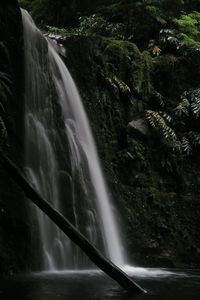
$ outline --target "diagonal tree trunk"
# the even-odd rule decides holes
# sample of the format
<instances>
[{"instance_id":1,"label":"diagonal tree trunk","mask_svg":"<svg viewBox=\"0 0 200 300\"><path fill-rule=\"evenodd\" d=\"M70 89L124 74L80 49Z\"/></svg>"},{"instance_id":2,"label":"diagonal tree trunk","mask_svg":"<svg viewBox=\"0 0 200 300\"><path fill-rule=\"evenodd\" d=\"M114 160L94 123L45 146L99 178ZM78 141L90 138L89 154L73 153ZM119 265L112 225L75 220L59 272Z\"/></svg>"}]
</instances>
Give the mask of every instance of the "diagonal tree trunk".
<instances>
[{"instance_id":1,"label":"diagonal tree trunk","mask_svg":"<svg viewBox=\"0 0 200 300\"><path fill-rule=\"evenodd\" d=\"M68 220L61 214L50 205L47 201L42 198L28 182L25 177L15 164L4 154L0 150L0 161L8 173L11 178L20 186L29 200L30 200L38 207L59 227L74 243L80 247L83 251L90 259L97 266L109 276L117 282L121 286L128 291L135 293L147 292L137 284L125 273L115 265L109 260L101 254L101 252L90 243Z\"/></svg>"}]
</instances>

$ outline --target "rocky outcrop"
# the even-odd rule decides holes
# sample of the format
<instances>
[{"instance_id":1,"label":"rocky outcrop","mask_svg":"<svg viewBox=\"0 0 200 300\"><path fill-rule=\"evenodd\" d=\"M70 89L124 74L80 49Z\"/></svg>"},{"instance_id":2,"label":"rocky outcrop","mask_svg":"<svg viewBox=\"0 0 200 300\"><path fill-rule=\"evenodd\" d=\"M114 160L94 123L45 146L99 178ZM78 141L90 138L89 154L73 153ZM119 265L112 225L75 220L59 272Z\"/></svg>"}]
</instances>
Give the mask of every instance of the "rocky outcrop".
<instances>
[{"instance_id":1,"label":"rocky outcrop","mask_svg":"<svg viewBox=\"0 0 200 300\"><path fill-rule=\"evenodd\" d=\"M8 153L17 164L21 165L23 158L23 69L23 34L22 29L21 16L17 1L6 1L0 2L0 18L1 22L0 31L0 71L7 74L11 83L10 88L11 92L4 104L4 108L1 114L7 130L7 142L3 144L4 151ZM4 168L0 165L0 276L5 276L14 273L27 270L30 264L30 223L28 219L26 201L23 193L11 179Z\"/></svg>"},{"instance_id":2,"label":"rocky outcrop","mask_svg":"<svg viewBox=\"0 0 200 300\"><path fill-rule=\"evenodd\" d=\"M121 213L118 219L124 226L124 240L129 252L130 259L134 264L152 266L200 267L199 255L200 249L199 227L200 223L200 204L199 197L200 185L198 149L187 159L176 156L164 146L158 136L149 129L144 121L145 117L145 110L151 106L158 109L160 98L155 95L156 90L166 98L166 110L170 111L174 107L182 92L187 89L199 87L199 57L196 58L196 63L186 63L185 59L163 54L154 59L147 50L141 53L136 45L129 42L95 36L71 36L63 40L65 52L60 51L78 86L91 122L92 129L95 135L100 155L109 186L116 204ZM0 8L1 23L0 32L0 52L1 72L7 72L12 80L12 93L7 102L3 116L8 132L8 145L5 149L19 167L23 161L23 47L22 28L20 12L16 1L6 1L1 1ZM30 259L30 225L24 195L16 185L12 182L4 169L0 167L0 274L5 275L27 270L31 264ZM196 75L191 79L191 73Z\"/></svg>"},{"instance_id":3,"label":"rocky outcrop","mask_svg":"<svg viewBox=\"0 0 200 300\"><path fill-rule=\"evenodd\" d=\"M156 134L150 130L144 122L145 110L150 106L157 106L156 97L150 98L151 91L158 89L167 99L167 110L174 106L182 91L197 85L196 81L188 79L194 66L185 66L185 62L178 58L176 66L169 64L169 55L154 58L147 52L140 53L136 45L128 42L93 36L73 36L66 39L65 43L66 53L66 62L78 86L91 122L106 176L114 199L121 212L121 219L124 226L125 238L131 261L136 264L148 266L176 267L189 266L200 267L199 252L200 244L199 233L200 208L199 193L200 188L199 165L199 157L197 153L185 159L180 158L167 150ZM193 72L198 73L198 64Z\"/></svg>"}]
</instances>

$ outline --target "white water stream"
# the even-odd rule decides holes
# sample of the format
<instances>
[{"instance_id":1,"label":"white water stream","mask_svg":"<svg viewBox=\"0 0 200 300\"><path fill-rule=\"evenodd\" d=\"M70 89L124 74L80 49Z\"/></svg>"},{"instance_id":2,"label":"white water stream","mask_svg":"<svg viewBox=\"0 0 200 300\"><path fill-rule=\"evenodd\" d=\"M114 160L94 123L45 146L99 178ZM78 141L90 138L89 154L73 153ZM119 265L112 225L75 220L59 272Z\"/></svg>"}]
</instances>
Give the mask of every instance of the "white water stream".
<instances>
[{"instance_id":1,"label":"white water stream","mask_svg":"<svg viewBox=\"0 0 200 300\"><path fill-rule=\"evenodd\" d=\"M56 51L51 42L46 39L35 25L29 14L22 10L24 33L25 55L25 163L28 177L37 190L62 213L71 220L78 229L98 248L118 266L123 266L126 262L123 252L123 247L113 209L104 180L95 144L87 117L77 88L66 66ZM90 268L90 263L78 248L73 245L47 217L37 209L33 207L33 220L36 215L42 247L41 252L42 261L41 270L58 270Z\"/></svg>"}]
</instances>

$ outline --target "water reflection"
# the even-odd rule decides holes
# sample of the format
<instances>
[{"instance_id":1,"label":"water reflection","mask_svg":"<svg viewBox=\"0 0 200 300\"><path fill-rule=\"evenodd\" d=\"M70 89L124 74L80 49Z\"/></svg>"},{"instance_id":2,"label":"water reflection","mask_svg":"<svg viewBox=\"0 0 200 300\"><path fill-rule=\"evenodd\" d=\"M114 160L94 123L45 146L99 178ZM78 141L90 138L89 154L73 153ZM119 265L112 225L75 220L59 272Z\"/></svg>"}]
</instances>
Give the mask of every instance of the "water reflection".
<instances>
[{"instance_id":1,"label":"water reflection","mask_svg":"<svg viewBox=\"0 0 200 300\"><path fill-rule=\"evenodd\" d=\"M23 276L18 276L11 279L2 281L0 284L0 299L5 300L15 299L26 300L74 300L78 299L85 300L103 300L107 299L134 300L200 300L200 271L178 271L174 272L169 270L167 271L160 270L160 275L158 275L158 270L148 268L145 274L144 269L140 268L141 272L137 271L134 277L135 281L148 290L148 294L133 295L125 291L109 278L104 275L100 272L89 272L85 271L79 272L70 272L54 273L48 274L46 273Z\"/></svg>"}]
</instances>

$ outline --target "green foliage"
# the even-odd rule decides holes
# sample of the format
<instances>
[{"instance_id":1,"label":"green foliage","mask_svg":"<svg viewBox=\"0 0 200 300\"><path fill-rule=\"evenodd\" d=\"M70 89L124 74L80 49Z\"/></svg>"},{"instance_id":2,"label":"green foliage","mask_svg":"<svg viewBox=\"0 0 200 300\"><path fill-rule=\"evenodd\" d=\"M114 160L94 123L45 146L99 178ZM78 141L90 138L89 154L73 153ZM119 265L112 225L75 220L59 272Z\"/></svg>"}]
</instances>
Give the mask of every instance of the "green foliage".
<instances>
[{"instance_id":1,"label":"green foliage","mask_svg":"<svg viewBox=\"0 0 200 300\"><path fill-rule=\"evenodd\" d=\"M44 25L46 26L42 26L44 27L42 28L45 33L48 32L46 33L51 33L55 35L57 35L63 37L74 35L76 35L76 32L74 32L70 29L68 30L64 28L59 28L54 26Z\"/></svg>"},{"instance_id":2,"label":"green foliage","mask_svg":"<svg viewBox=\"0 0 200 300\"><path fill-rule=\"evenodd\" d=\"M179 42L194 48L199 48L197 36L198 32L199 13L193 11L200 9L199 4L193 0L177 0L141 0L137 1L127 0L97 0L93 1L85 0L70 0L66 1L60 0L55 1L51 0L19 0L20 5L30 11L37 23L63 28L78 28L79 34L100 34L108 36L119 36L136 42L143 47L148 44L149 40L154 39L158 39L159 32L164 28L169 28L176 31L172 34L178 35ZM181 11L185 13L180 16Z\"/></svg>"},{"instance_id":3,"label":"green foliage","mask_svg":"<svg viewBox=\"0 0 200 300\"><path fill-rule=\"evenodd\" d=\"M117 23L112 23L107 21L103 16L94 14L90 16L84 16L79 18L80 24L78 29L77 29L80 34L84 34L88 35L93 34L97 34L105 36L120 37L124 37L122 36L123 32L123 24Z\"/></svg>"},{"instance_id":4,"label":"green foliage","mask_svg":"<svg viewBox=\"0 0 200 300\"><path fill-rule=\"evenodd\" d=\"M198 58L200 47L200 7L199 1L179 0L98 0L94 1L82 0L57 1L49 0L20 0L20 4L31 12L37 22L43 25L47 31L63 36L79 35L91 36L100 35L106 37L110 44L105 48L102 56L103 66L99 72L102 80L115 95L133 99L133 102L141 103L140 113L147 106L146 119L153 130L157 132L163 145L173 153L178 155L182 154L186 156L191 154L194 148L199 146L198 123L200 112L200 90L196 88L183 93L179 103L174 104L175 99L182 93L183 66L178 74L182 57L188 62L193 59L193 54ZM166 82L163 78L166 74L175 81L176 71L179 83L175 92L175 97L167 96L173 94L165 86ZM129 146L122 156L127 159L132 160L138 155L134 152L138 148ZM136 42L142 51L131 49L134 45L128 41ZM134 105L130 114L136 109L138 105ZM6 94L4 98L8 97L4 88L2 94ZM152 39L151 49L147 47ZM4 99L1 103L3 111ZM170 116L165 113L169 112ZM138 153L142 152L141 148Z\"/></svg>"},{"instance_id":5,"label":"green foliage","mask_svg":"<svg viewBox=\"0 0 200 300\"><path fill-rule=\"evenodd\" d=\"M200 13L198 12L194 12L187 15L181 15L180 18L176 19L176 18L173 20L176 26L177 26L177 30L183 33L187 34L193 38L195 38L199 37L200 33L199 31Z\"/></svg>"},{"instance_id":6,"label":"green foliage","mask_svg":"<svg viewBox=\"0 0 200 300\"><path fill-rule=\"evenodd\" d=\"M173 46L177 49L180 49L181 45L180 41L175 32L173 31L175 30L169 29L161 29L160 32L159 36L160 40L160 43L163 45L168 44Z\"/></svg>"},{"instance_id":7,"label":"green foliage","mask_svg":"<svg viewBox=\"0 0 200 300\"><path fill-rule=\"evenodd\" d=\"M182 94L181 98L181 102L174 108L175 116L177 117L181 120L185 120L188 124L189 122L190 126L185 128L185 132L182 138L182 149L185 154L189 155L192 153L193 149L199 146L200 144L200 133L190 129L190 128L194 127L193 122L194 124L194 120L199 119L200 115L200 89L193 89L195 90L186 91Z\"/></svg>"},{"instance_id":8,"label":"green foliage","mask_svg":"<svg viewBox=\"0 0 200 300\"><path fill-rule=\"evenodd\" d=\"M189 131L187 135L189 140L190 140L190 142L193 146L197 147L196 146L200 145L200 133L192 131Z\"/></svg>"},{"instance_id":9,"label":"green foliage","mask_svg":"<svg viewBox=\"0 0 200 300\"><path fill-rule=\"evenodd\" d=\"M187 137L183 136L183 137L181 141L182 149L183 153L187 154L185 155L190 155L192 151L192 148L190 143Z\"/></svg>"},{"instance_id":10,"label":"green foliage","mask_svg":"<svg viewBox=\"0 0 200 300\"><path fill-rule=\"evenodd\" d=\"M30 11L31 9L31 0L18 0L20 7L21 7L25 9Z\"/></svg>"},{"instance_id":11,"label":"green foliage","mask_svg":"<svg viewBox=\"0 0 200 300\"><path fill-rule=\"evenodd\" d=\"M183 135L182 142L182 150L185 155L189 155L192 154L193 149L194 149L200 145L200 133L192 131L189 131L184 137Z\"/></svg>"},{"instance_id":12,"label":"green foliage","mask_svg":"<svg viewBox=\"0 0 200 300\"><path fill-rule=\"evenodd\" d=\"M140 58L133 62L133 75L134 85L134 89L144 100L148 100L151 95L153 91L152 84L152 77L153 61L149 53L150 52L145 51L141 54Z\"/></svg>"},{"instance_id":13,"label":"green foliage","mask_svg":"<svg viewBox=\"0 0 200 300\"><path fill-rule=\"evenodd\" d=\"M90 36L93 35L98 35L117 38L124 39L124 28L123 24L118 23L114 23L108 22L103 16L94 14L90 16L81 16L79 19L79 26L74 28L60 28L54 27L47 25L44 28L46 31L63 36L80 35Z\"/></svg>"},{"instance_id":14,"label":"green foliage","mask_svg":"<svg viewBox=\"0 0 200 300\"><path fill-rule=\"evenodd\" d=\"M103 76L105 80L111 88L115 91L119 91L123 94L130 94L131 92L131 91L128 85L116 76L110 77L102 75Z\"/></svg>"},{"instance_id":15,"label":"green foliage","mask_svg":"<svg viewBox=\"0 0 200 300\"><path fill-rule=\"evenodd\" d=\"M197 89L185 92L181 95L181 102L175 107L174 112L173 118L164 112L160 112L149 110L146 111L146 119L150 125L159 135L162 141L169 147L173 149L177 153L181 153L185 156L191 155L194 149L200 145L200 133L191 129L193 127L194 119L199 119L200 115L200 89ZM174 125L179 124L180 120L184 126L182 132L176 133L174 129L171 128L170 124L173 120ZM186 126L186 122L191 125L186 127Z\"/></svg>"},{"instance_id":16,"label":"green foliage","mask_svg":"<svg viewBox=\"0 0 200 300\"><path fill-rule=\"evenodd\" d=\"M180 148L180 144L178 140L177 136L175 132L169 125L169 124L172 120L171 116L164 112L159 111L159 112L154 111L150 110L147 110L145 115L146 117L146 119L152 128L158 132L161 138L165 144L174 149L176 149Z\"/></svg>"},{"instance_id":17,"label":"green foliage","mask_svg":"<svg viewBox=\"0 0 200 300\"><path fill-rule=\"evenodd\" d=\"M125 149L119 152L118 151L118 156L123 163L136 162L138 162L145 167L146 165L146 161L145 157L146 153L146 149L143 144L136 140L131 138L129 138L128 143L128 147Z\"/></svg>"},{"instance_id":18,"label":"green foliage","mask_svg":"<svg viewBox=\"0 0 200 300\"><path fill-rule=\"evenodd\" d=\"M162 44L164 44L168 43L168 44L173 46L178 50L180 50L183 54L187 55L190 52L196 51L200 51L200 41L199 43L200 35L200 13L198 12L194 12L187 15L186 14L182 15L178 18L174 18L173 21L175 28L173 29L162 29L160 32L160 40Z\"/></svg>"},{"instance_id":19,"label":"green foliage","mask_svg":"<svg viewBox=\"0 0 200 300\"><path fill-rule=\"evenodd\" d=\"M164 17L159 6L156 6L156 2L155 5L149 4L151 5L148 5L147 1L143 1L144 9L147 14L150 17L157 22L163 25L167 22L166 21L163 17ZM152 2L154 1L150 1L148 2Z\"/></svg>"},{"instance_id":20,"label":"green foliage","mask_svg":"<svg viewBox=\"0 0 200 300\"><path fill-rule=\"evenodd\" d=\"M196 90L186 91L185 91L181 97L181 102L176 106L175 110L175 114L180 117L185 116L183 115L188 116L191 114L196 118L199 118L200 114L200 89L194 89Z\"/></svg>"},{"instance_id":21,"label":"green foliage","mask_svg":"<svg viewBox=\"0 0 200 300\"><path fill-rule=\"evenodd\" d=\"M38 24L42 27L45 25L63 27L70 24L74 24L78 18L75 12L76 8L73 3L75 1L69 0L70 1L56 0L57 1L49 0L20 0L19 3L22 7L26 9L30 12L37 24ZM83 1L84 2L87 0Z\"/></svg>"},{"instance_id":22,"label":"green foliage","mask_svg":"<svg viewBox=\"0 0 200 300\"><path fill-rule=\"evenodd\" d=\"M197 118L200 116L200 91L198 88L196 95L193 91L191 101L192 101L191 104L191 110L194 116Z\"/></svg>"},{"instance_id":23,"label":"green foliage","mask_svg":"<svg viewBox=\"0 0 200 300\"><path fill-rule=\"evenodd\" d=\"M184 96L181 97L182 99L180 103L176 106L175 111L175 115L177 115L179 117L188 116L189 112L189 110L190 104L188 100L185 96L185 94L184 92Z\"/></svg>"},{"instance_id":24,"label":"green foliage","mask_svg":"<svg viewBox=\"0 0 200 300\"><path fill-rule=\"evenodd\" d=\"M162 94L156 91L153 91L152 96L154 102L155 100L155 104L156 103L161 107L163 108L165 105L165 103L164 98Z\"/></svg>"}]
</instances>

